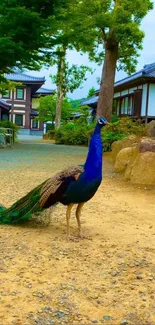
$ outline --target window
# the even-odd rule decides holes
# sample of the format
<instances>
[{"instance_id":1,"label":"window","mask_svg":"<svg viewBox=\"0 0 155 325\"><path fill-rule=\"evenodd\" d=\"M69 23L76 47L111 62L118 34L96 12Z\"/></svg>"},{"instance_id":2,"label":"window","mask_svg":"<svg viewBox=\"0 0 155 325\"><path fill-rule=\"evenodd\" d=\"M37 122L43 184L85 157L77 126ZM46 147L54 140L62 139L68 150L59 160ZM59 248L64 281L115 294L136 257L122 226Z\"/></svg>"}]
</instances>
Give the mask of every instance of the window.
<instances>
[{"instance_id":1,"label":"window","mask_svg":"<svg viewBox=\"0 0 155 325\"><path fill-rule=\"evenodd\" d=\"M19 126L23 126L23 115L16 114L15 117L15 123Z\"/></svg>"},{"instance_id":2,"label":"window","mask_svg":"<svg viewBox=\"0 0 155 325\"><path fill-rule=\"evenodd\" d=\"M16 99L21 99L19 100L24 99L24 88L16 88Z\"/></svg>"},{"instance_id":3,"label":"window","mask_svg":"<svg viewBox=\"0 0 155 325\"><path fill-rule=\"evenodd\" d=\"M9 115L7 114L2 114L2 118L1 116L2 121L7 120L9 120Z\"/></svg>"},{"instance_id":4,"label":"window","mask_svg":"<svg viewBox=\"0 0 155 325\"><path fill-rule=\"evenodd\" d=\"M130 96L129 99L128 114L131 115L133 114L133 96Z\"/></svg>"},{"instance_id":5,"label":"window","mask_svg":"<svg viewBox=\"0 0 155 325\"><path fill-rule=\"evenodd\" d=\"M3 98L8 99L10 98L10 91L8 90L6 90L4 94L2 96Z\"/></svg>"},{"instance_id":6,"label":"window","mask_svg":"<svg viewBox=\"0 0 155 325\"><path fill-rule=\"evenodd\" d=\"M127 115L128 113L128 97L125 97L124 102L124 114Z\"/></svg>"},{"instance_id":7,"label":"window","mask_svg":"<svg viewBox=\"0 0 155 325\"><path fill-rule=\"evenodd\" d=\"M33 128L37 129L38 127L38 121L34 119L32 122L32 128Z\"/></svg>"},{"instance_id":8,"label":"window","mask_svg":"<svg viewBox=\"0 0 155 325\"><path fill-rule=\"evenodd\" d=\"M120 100L118 98L117 102L117 106L116 111L117 116L119 116L120 106Z\"/></svg>"},{"instance_id":9,"label":"window","mask_svg":"<svg viewBox=\"0 0 155 325\"><path fill-rule=\"evenodd\" d=\"M125 110L125 98L122 98L121 101L121 113L122 115L126 113L124 112Z\"/></svg>"},{"instance_id":10,"label":"window","mask_svg":"<svg viewBox=\"0 0 155 325\"><path fill-rule=\"evenodd\" d=\"M129 96L126 96L120 99L121 101L121 115L132 115L133 113L133 96L131 95L127 95Z\"/></svg>"}]
</instances>

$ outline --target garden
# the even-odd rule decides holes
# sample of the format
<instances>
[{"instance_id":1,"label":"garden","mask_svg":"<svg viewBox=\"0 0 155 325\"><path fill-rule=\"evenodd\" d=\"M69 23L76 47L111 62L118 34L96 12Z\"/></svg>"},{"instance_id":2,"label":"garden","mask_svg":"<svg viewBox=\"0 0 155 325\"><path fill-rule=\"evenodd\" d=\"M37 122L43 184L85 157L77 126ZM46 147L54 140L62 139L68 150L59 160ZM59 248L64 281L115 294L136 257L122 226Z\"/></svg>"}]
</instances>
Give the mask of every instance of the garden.
<instances>
[{"instance_id":1,"label":"garden","mask_svg":"<svg viewBox=\"0 0 155 325\"><path fill-rule=\"evenodd\" d=\"M104 153L103 181L99 190L92 200L85 204L82 213L82 226L85 234L89 236L90 240L86 239L75 242L66 242L66 221L65 214L66 208L60 204L49 210L47 215L43 213L36 218L22 225L13 226L1 225L1 238L0 253L1 259L0 270L1 274L0 307L0 315L1 323L7 325L14 325L93 324L134 324L138 325L147 324L154 324L154 251L153 247L154 237L154 219L155 211L154 200L155 190L145 185L133 185L124 181L122 175L114 174L112 161L109 153ZM1 151L0 172L1 204L8 207L36 186L53 175L58 171L70 165L83 164L87 153L87 147L46 144L16 143L10 152L9 148ZM74 235L78 234L74 211L71 218L71 232Z\"/></svg>"}]
</instances>

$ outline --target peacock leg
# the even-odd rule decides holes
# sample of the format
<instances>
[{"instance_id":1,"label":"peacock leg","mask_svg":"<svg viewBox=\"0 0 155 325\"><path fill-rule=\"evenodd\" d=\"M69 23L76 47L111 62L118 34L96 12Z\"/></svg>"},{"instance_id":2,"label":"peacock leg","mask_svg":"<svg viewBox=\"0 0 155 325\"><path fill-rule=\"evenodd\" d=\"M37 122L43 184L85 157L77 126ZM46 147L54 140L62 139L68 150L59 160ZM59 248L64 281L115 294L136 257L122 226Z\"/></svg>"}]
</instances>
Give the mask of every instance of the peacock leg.
<instances>
[{"instance_id":1,"label":"peacock leg","mask_svg":"<svg viewBox=\"0 0 155 325\"><path fill-rule=\"evenodd\" d=\"M81 203L79 203L76 210L76 217L78 226L79 236L79 237L84 238L83 234L82 236L81 228L81 224L80 220L81 212L83 206L85 202Z\"/></svg>"},{"instance_id":2,"label":"peacock leg","mask_svg":"<svg viewBox=\"0 0 155 325\"><path fill-rule=\"evenodd\" d=\"M70 225L69 227L70 220L71 210L74 204L69 204L67 207L66 215L67 229L67 237L68 241L70 237Z\"/></svg>"}]
</instances>

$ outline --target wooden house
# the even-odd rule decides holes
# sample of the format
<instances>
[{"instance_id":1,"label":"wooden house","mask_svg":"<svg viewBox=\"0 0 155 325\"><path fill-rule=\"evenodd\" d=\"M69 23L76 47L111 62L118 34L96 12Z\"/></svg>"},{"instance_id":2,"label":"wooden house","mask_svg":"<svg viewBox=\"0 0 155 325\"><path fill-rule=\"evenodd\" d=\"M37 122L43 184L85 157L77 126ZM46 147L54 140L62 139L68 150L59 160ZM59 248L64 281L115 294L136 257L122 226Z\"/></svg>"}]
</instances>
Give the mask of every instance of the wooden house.
<instances>
[{"instance_id":1,"label":"wooden house","mask_svg":"<svg viewBox=\"0 0 155 325\"><path fill-rule=\"evenodd\" d=\"M20 134L30 135L28 134L43 135L43 123L36 120L36 116L38 115L37 106L33 107L33 99L40 98L38 97L53 94L53 91L42 87L45 82L45 77L35 77L22 73L12 73L10 74L6 74L5 76L8 80L20 83L18 87L17 85L15 90L7 91L6 90L5 95L1 95L0 102L0 120L4 120L8 119L17 124L20 128Z\"/></svg>"},{"instance_id":2,"label":"wooden house","mask_svg":"<svg viewBox=\"0 0 155 325\"><path fill-rule=\"evenodd\" d=\"M129 116L135 119L145 119L146 122L155 119L155 63L152 64L144 65L143 69L119 81L115 82L114 89L113 112L113 114L117 114L117 116ZM94 94L94 96L81 102L81 105L86 105L90 106L93 111L95 111L97 106L98 99L99 93L98 89Z\"/></svg>"}]
</instances>

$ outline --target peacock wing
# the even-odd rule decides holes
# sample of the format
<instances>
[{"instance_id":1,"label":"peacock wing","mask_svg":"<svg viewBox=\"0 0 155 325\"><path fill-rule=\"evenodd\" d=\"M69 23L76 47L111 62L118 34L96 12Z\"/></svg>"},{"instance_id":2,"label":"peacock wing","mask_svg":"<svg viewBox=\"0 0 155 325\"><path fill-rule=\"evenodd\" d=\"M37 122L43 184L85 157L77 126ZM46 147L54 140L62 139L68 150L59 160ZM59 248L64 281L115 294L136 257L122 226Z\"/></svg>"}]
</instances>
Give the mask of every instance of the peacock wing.
<instances>
[{"instance_id":1,"label":"peacock wing","mask_svg":"<svg viewBox=\"0 0 155 325\"><path fill-rule=\"evenodd\" d=\"M44 207L49 198L56 193L56 192L65 181L67 178L73 176L76 180L80 174L84 171L84 168L81 166L72 166L74 167L70 167L58 173L46 181L47 182L43 185L40 193L41 195L39 203L40 203L40 207Z\"/></svg>"}]
</instances>

